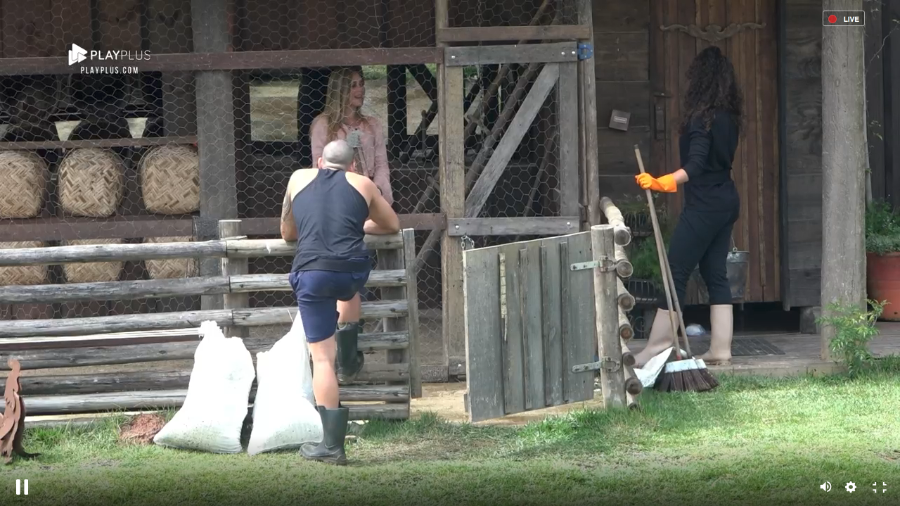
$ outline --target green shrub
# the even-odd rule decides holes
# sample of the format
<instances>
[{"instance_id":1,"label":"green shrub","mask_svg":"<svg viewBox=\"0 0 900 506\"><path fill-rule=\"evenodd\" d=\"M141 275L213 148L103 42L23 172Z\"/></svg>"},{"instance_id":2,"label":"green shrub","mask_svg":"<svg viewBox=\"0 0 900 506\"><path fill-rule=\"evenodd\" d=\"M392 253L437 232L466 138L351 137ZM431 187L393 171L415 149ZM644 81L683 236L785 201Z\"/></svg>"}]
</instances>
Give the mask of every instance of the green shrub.
<instances>
[{"instance_id":1,"label":"green shrub","mask_svg":"<svg viewBox=\"0 0 900 506\"><path fill-rule=\"evenodd\" d=\"M853 305L830 304L828 307L830 315L817 318L818 323L831 326L836 333L829 344L830 351L835 354L838 362L846 366L851 377L855 376L872 363L873 357L868 348L868 343L880 333L875 324L883 310L886 301L880 302L868 299L868 304L872 309L866 310Z\"/></svg>"},{"instance_id":2,"label":"green shrub","mask_svg":"<svg viewBox=\"0 0 900 506\"><path fill-rule=\"evenodd\" d=\"M892 210L890 205L882 200L873 203L866 209L865 220L865 235L866 251L879 255L894 252L900 252L900 216L896 211Z\"/></svg>"}]
</instances>

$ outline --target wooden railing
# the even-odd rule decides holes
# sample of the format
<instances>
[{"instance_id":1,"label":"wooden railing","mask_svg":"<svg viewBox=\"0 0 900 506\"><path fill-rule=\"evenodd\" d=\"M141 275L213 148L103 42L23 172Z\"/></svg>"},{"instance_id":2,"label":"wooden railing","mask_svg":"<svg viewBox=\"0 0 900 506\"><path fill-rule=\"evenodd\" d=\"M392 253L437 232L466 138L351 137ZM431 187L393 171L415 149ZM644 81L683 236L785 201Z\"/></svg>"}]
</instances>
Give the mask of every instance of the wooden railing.
<instances>
[{"instance_id":1,"label":"wooden railing","mask_svg":"<svg viewBox=\"0 0 900 506\"><path fill-rule=\"evenodd\" d=\"M239 219L219 221L219 239L199 242L70 246L3 250L0 254L0 267L52 264L183 258L222 258L221 276L172 279L0 287L0 303L43 303L94 300L123 300L155 297L223 295L222 309L77 318L0 321L0 370L8 370L7 359L16 357L27 372L20 378L28 415L66 414L179 407L185 401L201 321L216 321L228 335L241 337L252 355L269 349L284 333L266 337L251 335L251 328L272 325L290 325L298 312L296 307L247 308L250 291L291 291L287 274L247 274L248 258L294 255L296 244L278 240L227 239L241 236ZM359 348L367 354L365 364L354 382L341 385L341 399L351 408L351 419L407 419L410 399L421 396L418 356L418 307L413 229L406 229L395 235L365 236L368 247L378 252L378 266L371 274L366 287L381 289L382 300L362 303L362 319L382 319L382 332L360 334ZM169 369L132 367L112 372L85 372L88 367L127 365L164 361L187 361ZM256 394L254 384L249 403Z\"/></svg>"}]
</instances>

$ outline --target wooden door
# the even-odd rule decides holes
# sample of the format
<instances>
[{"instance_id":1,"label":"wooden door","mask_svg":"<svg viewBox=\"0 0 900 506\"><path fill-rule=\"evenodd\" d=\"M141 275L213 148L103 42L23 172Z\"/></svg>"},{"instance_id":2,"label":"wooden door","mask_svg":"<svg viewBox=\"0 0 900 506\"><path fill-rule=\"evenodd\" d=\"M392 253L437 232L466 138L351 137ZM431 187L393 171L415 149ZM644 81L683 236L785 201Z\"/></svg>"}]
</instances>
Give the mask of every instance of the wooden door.
<instances>
[{"instance_id":1,"label":"wooden door","mask_svg":"<svg viewBox=\"0 0 900 506\"><path fill-rule=\"evenodd\" d=\"M733 234L736 248L751 253L745 302L764 302L780 300L780 263L778 196L779 189L778 164L777 15L776 0L666 0L652 2L651 37L651 84L653 88L654 118L652 149L653 169L657 175L671 172L679 167L678 131L683 97L687 87L686 72L695 54L710 45L716 45L722 49L734 65L738 81L744 97L744 124L733 166L733 177L741 197L741 213ZM682 205L681 194L667 200L671 216L676 216ZM696 294L689 294L687 303L698 302Z\"/></svg>"},{"instance_id":2,"label":"wooden door","mask_svg":"<svg viewBox=\"0 0 900 506\"><path fill-rule=\"evenodd\" d=\"M467 406L471 423L527 411L593 399L593 371L574 372L571 367L593 362L596 329L592 269L571 270L570 265L593 260L590 231L575 234L468 250L464 251L464 309L465 315Z\"/></svg>"}]
</instances>

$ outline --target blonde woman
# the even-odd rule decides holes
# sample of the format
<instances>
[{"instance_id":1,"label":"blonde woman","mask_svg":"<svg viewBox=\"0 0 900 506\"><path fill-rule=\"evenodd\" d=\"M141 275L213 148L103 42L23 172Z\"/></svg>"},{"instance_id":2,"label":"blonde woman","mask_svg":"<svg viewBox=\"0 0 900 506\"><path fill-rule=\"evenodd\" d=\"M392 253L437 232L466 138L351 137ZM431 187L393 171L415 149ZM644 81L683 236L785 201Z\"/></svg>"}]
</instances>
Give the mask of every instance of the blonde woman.
<instances>
[{"instance_id":1,"label":"blonde woman","mask_svg":"<svg viewBox=\"0 0 900 506\"><path fill-rule=\"evenodd\" d=\"M354 156L359 173L366 176L373 181L389 205L393 203L385 141L381 122L375 117L364 115L361 110L365 97L365 81L360 67L346 67L333 70L329 78L324 111L312 123L310 129L312 159L315 164L322 155L324 146L334 140L345 140L354 150Z\"/></svg>"}]
</instances>

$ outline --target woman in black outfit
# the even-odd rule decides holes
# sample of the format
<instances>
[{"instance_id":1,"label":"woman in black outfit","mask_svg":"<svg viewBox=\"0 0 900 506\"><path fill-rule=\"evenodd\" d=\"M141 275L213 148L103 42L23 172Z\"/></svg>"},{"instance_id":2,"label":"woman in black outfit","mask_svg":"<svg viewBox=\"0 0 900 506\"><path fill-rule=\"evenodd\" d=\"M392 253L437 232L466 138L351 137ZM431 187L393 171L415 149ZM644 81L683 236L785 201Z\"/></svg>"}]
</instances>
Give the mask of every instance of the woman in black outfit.
<instances>
[{"instance_id":1,"label":"woman in black outfit","mask_svg":"<svg viewBox=\"0 0 900 506\"><path fill-rule=\"evenodd\" d=\"M739 216L740 204L739 196L731 175L732 164L738 143L742 120L742 98L735 79L734 68L718 47L712 46L697 54L687 73L689 85L684 101L679 143L681 169L657 178L642 173L635 178L642 189L673 193L682 185L684 189L684 206L671 239L668 256L679 304L683 304L687 282L694 268L699 264L699 270L708 289L712 338L709 352L700 356L709 365L730 365L733 329L732 298L726 274L726 258L732 243L732 228ZM648 345L636 357L636 366L642 366L653 357L671 346L673 341L667 305L664 300L659 307L650 332Z\"/></svg>"}]
</instances>

